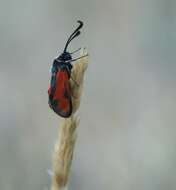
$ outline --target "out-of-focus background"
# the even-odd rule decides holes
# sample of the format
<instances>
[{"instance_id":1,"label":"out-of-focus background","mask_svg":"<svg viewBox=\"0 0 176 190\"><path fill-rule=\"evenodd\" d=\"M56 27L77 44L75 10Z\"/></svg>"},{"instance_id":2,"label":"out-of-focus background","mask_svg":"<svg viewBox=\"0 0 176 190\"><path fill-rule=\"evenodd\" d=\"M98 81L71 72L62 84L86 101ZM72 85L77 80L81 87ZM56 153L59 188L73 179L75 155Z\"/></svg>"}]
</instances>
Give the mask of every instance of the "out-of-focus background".
<instances>
[{"instance_id":1,"label":"out-of-focus background","mask_svg":"<svg viewBox=\"0 0 176 190\"><path fill-rule=\"evenodd\" d=\"M20 0L13 1L7 0L1 0L0 13L0 152L0 190L45 190L50 188L50 177L46 171L51 168L51 159L55 141L58 135L59 119L49 108L47 102L47 91L50 78L49 69L55 56L62 52L67 38L76 27L78 19L83 20L85 24L81 35L73 41L69 47L70 51L86 46L90 56L90 63L85 80L85 88L79 113L81 121L78 130L78 137L72 167L70 185L71 189L90 190L176 190L176 184L176 85L176 33L176 18L174 1L154 0L91 0L87 1L77 0L32 0L28 1Z\"/></svg>"}]
</instances>

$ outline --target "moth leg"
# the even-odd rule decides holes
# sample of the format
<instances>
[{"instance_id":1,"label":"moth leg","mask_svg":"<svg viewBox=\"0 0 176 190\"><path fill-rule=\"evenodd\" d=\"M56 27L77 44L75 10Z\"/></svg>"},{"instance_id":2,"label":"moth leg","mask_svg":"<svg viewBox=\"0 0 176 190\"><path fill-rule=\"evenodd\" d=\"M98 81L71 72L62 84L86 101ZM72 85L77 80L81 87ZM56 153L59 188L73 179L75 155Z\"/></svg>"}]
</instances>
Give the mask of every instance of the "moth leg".
<instances>
[{"instance_id":1,"label":"moth leg","mask_svg":"<svg viewBox=\"0 0 176 190\"><path fill-rule=\"evenodd\" d=\"M64 63L72 62L76 61L80 59L88 56L88 54L85 55L80 57L77 57L79 58L69 60Z\"/></svg>"}]
</instances>

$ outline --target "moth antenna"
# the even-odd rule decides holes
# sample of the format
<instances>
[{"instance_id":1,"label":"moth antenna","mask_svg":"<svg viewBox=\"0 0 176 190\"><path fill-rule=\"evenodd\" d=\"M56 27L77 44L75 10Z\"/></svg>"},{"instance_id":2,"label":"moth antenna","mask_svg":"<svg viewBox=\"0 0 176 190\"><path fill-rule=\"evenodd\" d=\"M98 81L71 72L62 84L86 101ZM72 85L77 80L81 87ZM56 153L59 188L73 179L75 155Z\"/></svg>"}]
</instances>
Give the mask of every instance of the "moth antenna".
<instances>
[{"instance_id":1,"label":"moth antenna","mask_svg":"<svg viewBox=\"0 0 176 190\"><path fill-rule=\"evenodd\" d=\"M68 46L71 41L72 40L81 33L80 32L79 30L83 27L83 22L79 20L77 21L79 24L79 25L76 29L70 36L67 41L64 49L64 52L66 52Z\"/></svg>"}]
</instances>

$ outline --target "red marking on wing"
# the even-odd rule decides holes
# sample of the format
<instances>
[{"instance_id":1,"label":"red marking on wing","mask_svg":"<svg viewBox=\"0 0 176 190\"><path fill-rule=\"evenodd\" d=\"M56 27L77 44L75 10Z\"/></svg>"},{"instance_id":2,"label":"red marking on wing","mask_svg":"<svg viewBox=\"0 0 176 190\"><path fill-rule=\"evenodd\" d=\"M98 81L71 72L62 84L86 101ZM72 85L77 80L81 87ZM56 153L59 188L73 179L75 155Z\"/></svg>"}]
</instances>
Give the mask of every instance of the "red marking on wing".
<instances>
[{"instance_id":1,"label":"red marking on wing","mask_svg":"<svg viewBox=\"0 0 176 190\"><path fill-rule=\"evenodd\" d=\"M56 88L53 97L53 101L55 101L58 103L52 107L55 112L61 116L65 117L69 117L71 115L72 109L71 96L70 91L69 78L68 74L66 70L59 70L56 76ZM51 90L49 87L49 92L51 92Z\"/></svg>"}]
</instances>

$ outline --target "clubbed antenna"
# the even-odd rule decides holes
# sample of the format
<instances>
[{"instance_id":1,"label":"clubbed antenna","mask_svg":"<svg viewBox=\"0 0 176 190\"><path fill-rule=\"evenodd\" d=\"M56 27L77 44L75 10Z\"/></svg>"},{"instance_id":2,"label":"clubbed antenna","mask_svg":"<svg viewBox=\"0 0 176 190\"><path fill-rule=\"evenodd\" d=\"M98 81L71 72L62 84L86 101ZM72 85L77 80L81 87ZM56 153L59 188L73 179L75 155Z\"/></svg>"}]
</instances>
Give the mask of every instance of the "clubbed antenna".
<instances>
[{"instance_id":1,"label":"clubbed antenna","mask_svg":"<svg viewBox=\"0 0 176 190\"><path fill-rule=\"evenodd\" d=\"M64 50L65 53L66 51L68 46L71 41L82 32L78 31L83 27L83 22L79 20L77 21L79 24L79 25L75 31L71 34L66 43Z\"/></svg>"}]
</instances>

